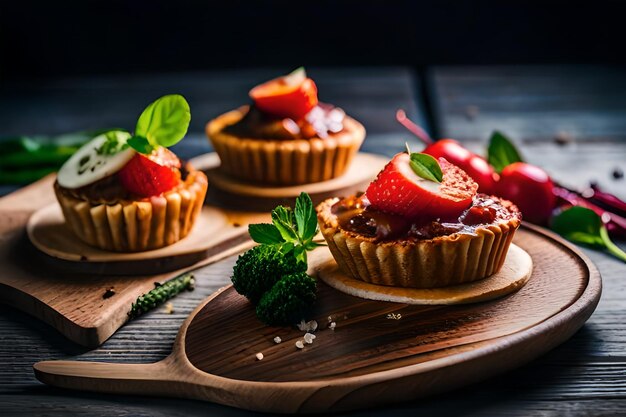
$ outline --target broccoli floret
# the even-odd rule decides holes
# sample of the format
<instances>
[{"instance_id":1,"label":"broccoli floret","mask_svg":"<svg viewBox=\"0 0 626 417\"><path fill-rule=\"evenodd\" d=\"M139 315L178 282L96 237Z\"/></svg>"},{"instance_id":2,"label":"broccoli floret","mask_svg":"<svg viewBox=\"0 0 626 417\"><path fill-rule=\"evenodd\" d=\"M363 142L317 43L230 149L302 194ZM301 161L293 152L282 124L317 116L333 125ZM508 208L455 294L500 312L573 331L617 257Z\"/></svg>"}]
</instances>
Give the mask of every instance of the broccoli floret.
<instances>
[{"instance_id":1,"label":"broccoli floret","mask_svg":"<svg viewBox=\"0 0 626 417\"><path fill-rule=\"evenodd\" d=\"M256 304L263 295L265 293L270 290L281 277L288 274L305 271L307 267L306 263L298 262L292 252L284 255L277 246L261 245L253 248L247 251L239 257L234 267L231 279L235 289L238 293L247 297L252 303Z\"/></svg>"},{"instance_id":2,"label":"broccoli floret","mask_svg":"<svg viewBox=\"0 0 626 417\"><path fill-rule=\"evenodd\" d=\"M315 302L316 298L316 280L303 272L299 272L283 276L272 288L262 296L257 306L256 311L257 316L260 320L269 325L290 325L300 321L308 313Z\"/></svg>"}]
</instances>

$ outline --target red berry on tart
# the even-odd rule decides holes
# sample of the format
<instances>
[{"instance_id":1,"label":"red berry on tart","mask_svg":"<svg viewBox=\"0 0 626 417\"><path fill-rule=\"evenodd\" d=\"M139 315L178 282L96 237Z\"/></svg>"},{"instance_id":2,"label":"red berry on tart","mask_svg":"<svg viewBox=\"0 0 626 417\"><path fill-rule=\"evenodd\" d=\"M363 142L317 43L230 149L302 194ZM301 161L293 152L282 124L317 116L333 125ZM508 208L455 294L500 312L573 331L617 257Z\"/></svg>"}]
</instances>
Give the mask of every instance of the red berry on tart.
<instances>
[{"instance_id":1,"label":"red berry on tart","mask_svg":"<svg viewBox=\"0 0 626 417\"><path fill-rule=\"evenodd\" d=\"M269 185L287 185L311 183L332 179L344 173L364 140L365 128L339 108L318 101L316 84L301 68L288 75L274 79L254 87L249 94L252 100L252 104L226 113L208 122L206 132L220 158L220 169L226 174L241 180Z\"/></svg>"},{"instance_id":2,"label":"red berry on tart","mask_svg":"<svg viewBox=\"0 0 626 417\"><path fill-rule=\"evenodd\" d=\"M134 136L124 131L113 131L97 136L78 150L60 169L54 188L68 226L80 239L91 245L102 249L116 251L139 251L159 248L174 243L187 235L201 210L208 185L205 174L180 161L178 157L161 144L175 144L185 135L190 118L188 103L180 96L163 96L150 105L140 116Z\"/></svg>"},{"instance_id":3,"label":"red berry on tart","mask_svg":"<svg viewBox=\"0 0 626 417\"><path fill-rule=\"evenodd\" d=\"M304 68L300 68L287 75L271 80L255 87L249 93L256 107L265 113L279 117L283 117L290 118L294 120L300 120L318 104L317 88L313 80L307 77Z\"/></svg>"},{"instance_id":4,"label":"red berry on tart","mask_svg":"<svg viewBox=\"0 0 626 417\"><path fill-rule=\"evenodd\" d=\"M317 207L320 228L335 259L344 272L360 280L382 285L423 288L433 288L473 281L487 277L501 268L514 233L521 221L521 216L516 206L505 200L477 193L477 184L461 169L442 158L438 160L424 154L397 154L369 186L364 195L338 199L328 199Z\"/></svg>"}]
</instances>

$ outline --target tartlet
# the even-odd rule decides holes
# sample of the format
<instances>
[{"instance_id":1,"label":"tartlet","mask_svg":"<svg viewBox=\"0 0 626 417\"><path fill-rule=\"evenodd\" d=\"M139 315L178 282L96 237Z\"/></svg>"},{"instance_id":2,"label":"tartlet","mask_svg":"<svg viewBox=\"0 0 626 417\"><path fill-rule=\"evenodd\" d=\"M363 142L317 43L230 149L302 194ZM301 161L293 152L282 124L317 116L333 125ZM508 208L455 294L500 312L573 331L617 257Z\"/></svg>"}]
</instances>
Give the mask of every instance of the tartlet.
<instances>
[{"instance_id":1,"label":"tartlet","mask_svg":"<svg viewBox=\"0 0 626 417\"><path fill-rule=\"evenodd\" d=\"M188 104L180 95L164 96L153 103L141 114L134 137L124 131L111 131L96 137L82 147L61 167L54 185L55 194L60 205L67 225L76 236L89 245L106 251L131 252L157 249L173 244L188 235L201 211L208 186L207 175L188 164L184 164L170 151L159 143L176 143L186 133L190 118ZM167 122L167 129L160 128ZM142 151L134 150L133 145Z\"/></svg>"},{"instance_id":2,"label":"tartlet","mask_svg":"<svg viewBox=\"0 0 626 417\"><path fill-rule=\"evenodd\" d=\"M271 185L293 185L325 181L342 175L347 169L364 140L366 132L362 124L345 114L341 109L318 103L316 85L301 71L296 71L288 76L273 80L252 90L250 94L254 101L252 105L244 106L221 115L209 122L206 127L206 132L221 160L220 169L230 176L249 182L255 182Z\"/></svg>"},{"instance_id":3,"label":"tartlet","mask_svg":"<svg viewBox=\"0 0 626 417\"><path fill-rule=\"evenodd\" d=\"M485 278L497 272L502 266L515 232L521 222L521 214L515 205L499 198L476 193L473 187L471 202L459 213L448 212L443 219L427 211L409 216L386 212L372 206L367 195L349 197L344 199L334 198L323 201L317 208L320 229L334 258L342 270L354 278L373 284L402 287L423 288L435 288L471 282ZM388 172L392 161L373 183L380 182L383 173ZM447 167L444 171L445 184Z\"/></svg>"}]
</instances>

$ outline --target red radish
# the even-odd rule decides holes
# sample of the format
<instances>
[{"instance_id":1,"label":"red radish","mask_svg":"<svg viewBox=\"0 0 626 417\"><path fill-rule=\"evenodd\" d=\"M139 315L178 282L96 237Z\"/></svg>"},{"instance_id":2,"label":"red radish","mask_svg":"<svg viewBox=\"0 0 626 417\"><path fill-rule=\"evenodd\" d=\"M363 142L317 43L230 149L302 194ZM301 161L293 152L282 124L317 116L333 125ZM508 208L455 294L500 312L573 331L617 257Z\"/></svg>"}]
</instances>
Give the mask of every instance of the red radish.
<instances>
[{"instance_id":1,"label":"red radish","mask_svg":"<svg viewBox=\"0 0 626 417\"><path fill-rule=\"evenodd\" d=\"M170 151L166 148L160 147L151 154L147 155L138 153L118 172L118 176L124 188L134 194L144 197L148 197L158 195L171 189L178 185L180 181L180 160Z\"/></svg>"},{"instance_id":2,"label":"red radish","mask_svg":"<svg viewBox=\"0 0 626 417\"><path fill-rule=\"evenodd\" d=\"M294 120L300 120L311 110L318 104L317 88L313 80L307 77L303 69L299 69L286 76L277 78L257 86L250 91L250 96L254 101L257 108L266 113L279 117L283 117L290 118Z\"/></svg>"},{"instance_id":3,"label":"red radish","mask_svg":"<svg viewBox=\"0 0 626 417\"><path fill-rule=\"evenodd\" d=\"M517 205L525 219L533 223L540 224L546 224L555 206L556 200L553 190L553 183L548 174L540 168L523 162L516 162L505 167L500 175L500 179L496 185L496 194L511 201Z\"/></svg>"},{"instance_id":4,"label":"red radish","mask_svg":"<svg viewBox=\"0 0 626 417\"><path fill-rule=\"evenodd\" d=\"M368 187L365 194L372 207L381 211L399 215L408 218L416 218L422 216L435 218L448 219L456 218L464 210L471 205L473 197L476 193L478 186L466 173L443 158L438 161L443 173L442 183L439 183L422 178L415 173L410 165L410 156L406 153L399 153L391 160Z\"/></svg>"},{"instance_id":5,"label":"red radish","mask_svg":"<svg viewBox=\"0 0 626 417\"><path fill-rule=\"evenodd\" d=\"M474 154L462 146L457 141L450 139L441 139L427 146L422 152L437 158L443 157L453 164L461 168L479 184L480 193L493 194L497 177L492 167L488 164L486 160Z\"/></svg>"}]
</instances>

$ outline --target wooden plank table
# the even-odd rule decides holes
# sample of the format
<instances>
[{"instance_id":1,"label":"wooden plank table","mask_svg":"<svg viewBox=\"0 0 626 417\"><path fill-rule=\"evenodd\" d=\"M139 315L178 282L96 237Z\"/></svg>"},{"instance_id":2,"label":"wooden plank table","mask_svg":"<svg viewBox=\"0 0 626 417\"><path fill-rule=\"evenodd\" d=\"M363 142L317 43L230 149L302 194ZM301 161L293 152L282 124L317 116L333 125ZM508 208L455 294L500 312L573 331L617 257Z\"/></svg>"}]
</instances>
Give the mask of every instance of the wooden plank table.
<instances>
[{"instance_id":1,"label":"wooden plank table","mask_svg":"<svg viewBox=\"0 0 626 417\"><path fill-rule=\"evenodd\" d=\"M558 180L573 186L582 186L591 178L626 198L626 182L610 180L610 170L614 165L626 170L626 127L621 124L626 118L626 97L608 88L596 92L594 85L626 80L626 72L597 68L602 79L581 76L561 77L558 69L536 68L520 69L436 68L427 74L438 128L443 134L461 139L474 149L481 149L490 130L497 126L522 144L526 159L546 167ZM616 414L626 409L626 321L626 266L601 252L585 250L603 274L604 292L600 305L585 327L565 344L527 366L472 387L430 398L380 409L355 412L350 416L378 415L581 415ZM127 324L102 346L90 352L69 342L51 328L18 311L0 305L0 415L156 415L170 416L217 415L245 416L250 413L213 404L181 400L82 393L43 386L33 376L31 365L40 360L70 358L85 360L146 363L161 359L168 354L181 322L200 301L228 282L235 256L198 271L197 289L174 298L174 314L167 314L163 306ZM190 138L176 150L187 157L210 150L201 134L204 119L242 103L249 85L277 73L269 70L252 70L233 73L202 73L165 76L64 81L29 89L19 85L0 89L0 122L4 133L53 133L112 124L131 124L136 109L160 94L175 91L188 95L194 115ZM363 149L390 155L401 149L409 136L392 120L396 107L404 107L414 119L423 114L414 73L401 68L310 71L318 81L321 98L340 105L365 123L371 133ZM548 139L558 131L559 108L577 123L576 143L561 147ZM532 92L534 101L512 107L504 124L498 116L517 96ZM467 123L461 109L471 104L480 108ZM597 122L595 131L586 123L578 121L590 113ZM21 90L25 93L14 111L10 109ZM545 112L530 110L539 103ZM480 90L471 79L482 79ZM542 131L533 131L541 119ZM36 114L42 117L37 123L31 120ZM523 87L512 88L521 78ZM19 116L24 111L32 116ZM96 99L106 97L103 104Z\"/></svg>"}]
</instances>

